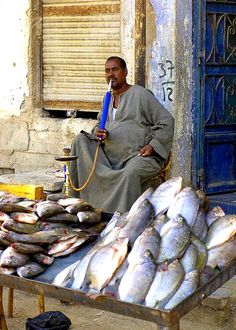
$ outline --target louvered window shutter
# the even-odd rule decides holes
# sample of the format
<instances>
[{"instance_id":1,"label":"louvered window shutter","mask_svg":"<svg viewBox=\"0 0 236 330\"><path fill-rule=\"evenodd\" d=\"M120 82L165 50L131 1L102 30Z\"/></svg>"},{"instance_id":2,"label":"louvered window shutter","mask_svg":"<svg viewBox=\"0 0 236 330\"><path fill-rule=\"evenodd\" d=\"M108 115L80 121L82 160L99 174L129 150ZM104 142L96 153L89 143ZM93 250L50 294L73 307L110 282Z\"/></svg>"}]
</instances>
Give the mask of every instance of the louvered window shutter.
<instances>
[{"instance_id":1,"label":"louvered window shutter","mask_svg":"<svg viewBox=\"0 0 236 330\"><path fill-rule=\"evenodd\" d=\"M42 63L43 77L42 81L43 87L43 108L49 110L69 110L96 111L100 110L102 100L107 87L104 75L104 67L105 61L109 56L121 54L120 27L120 0L87 0L83 1L79 0L43 0L43 30Z\"/></svg>"}]
</instances>

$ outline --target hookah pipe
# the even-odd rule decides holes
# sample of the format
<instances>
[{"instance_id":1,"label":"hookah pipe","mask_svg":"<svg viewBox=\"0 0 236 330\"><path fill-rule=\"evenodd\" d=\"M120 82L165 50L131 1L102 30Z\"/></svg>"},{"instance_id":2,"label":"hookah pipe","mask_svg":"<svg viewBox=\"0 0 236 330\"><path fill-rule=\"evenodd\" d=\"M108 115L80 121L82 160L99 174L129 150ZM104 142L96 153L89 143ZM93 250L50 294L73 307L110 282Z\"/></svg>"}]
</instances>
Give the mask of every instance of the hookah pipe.
<instances>
[{"instance_id":1,"label":"hookah pipe","mask_svg":"<svg viewBox=\"0 0 236 330\"><path fill-rule=\"evenodd\" d=\"M73 190L78 192L81 191L87 186L91 179L94 173L98 156L99 151L99 147L103 141L102 140L98 140L98 141L95 153L93 165L90 173L87 179L84 184L80 187L79 188L75 187L73 183L69 174L68 167L65 174L66 180L66 184L70 185ZM111 79L108 86L108 89L105 95L103 106L102 116L101 121L99 127L101 129L105 129L105 126L107 118L109 107L111 97L111 93L112 81ZM76 158L78 157L76 156L75 156Z\"/></svg>"}]
</instances>

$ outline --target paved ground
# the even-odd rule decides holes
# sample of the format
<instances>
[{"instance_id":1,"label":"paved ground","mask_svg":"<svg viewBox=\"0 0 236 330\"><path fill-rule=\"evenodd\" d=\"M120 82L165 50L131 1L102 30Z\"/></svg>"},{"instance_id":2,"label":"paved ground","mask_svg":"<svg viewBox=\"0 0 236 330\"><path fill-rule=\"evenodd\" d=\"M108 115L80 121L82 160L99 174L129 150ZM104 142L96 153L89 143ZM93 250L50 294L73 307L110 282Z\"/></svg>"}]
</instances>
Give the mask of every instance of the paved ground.
<instances>
[{"instance_id":1,"label":"paved ground","mask_svg":"<svg viewBox=\"0 0 236 330\"><path fill-rule=\"evenodd\" d=\"M180 323L181 330L236 330L236 277L234 277L218 290L211 297L204 301L204 305L202 304L198 306L189 313L183 317ZM71 330L77 330L81 329L92 330L131 330L129 329L141 330L145 329L150 330L158 329L156 324L112 313L76 305L64 306L61 302L54 299L45 298L46 311L52 310L54 311L59 310L72 320ZM37 297L20 291L14 291L14 319L7 318L8 330L21 330L25 329L25 325L27 318L34 317L39 314L37 302ZM219 305L219 301L223 298L228 295L228 308L224 312L214 308L214 305ZM7 294L4 298L5 312L7 311ZM5 295L7 292L5 289Z\"/></svg>"}]
</instances>

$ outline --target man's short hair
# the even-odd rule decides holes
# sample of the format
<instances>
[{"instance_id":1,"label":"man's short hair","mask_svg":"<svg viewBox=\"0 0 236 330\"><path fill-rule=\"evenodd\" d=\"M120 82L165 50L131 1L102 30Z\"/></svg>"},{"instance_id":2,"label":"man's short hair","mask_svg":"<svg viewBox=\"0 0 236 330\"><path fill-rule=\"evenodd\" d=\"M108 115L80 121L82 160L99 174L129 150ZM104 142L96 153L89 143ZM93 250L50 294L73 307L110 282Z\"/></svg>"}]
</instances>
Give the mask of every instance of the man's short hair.
<instances>
[{"instance_id":1,"label":"man's short hair","mask_svg":"<svg viewBox=\"0 0 236 330\"><path fill-rule=\"evenodd\" d=\"M120 65L122 69L126 69L127 67L126 63L124 59L118 56L113 56L109 57L106 61L107 62L111 60L116 60L120 62Z\"/></svg>"}]
</instances>

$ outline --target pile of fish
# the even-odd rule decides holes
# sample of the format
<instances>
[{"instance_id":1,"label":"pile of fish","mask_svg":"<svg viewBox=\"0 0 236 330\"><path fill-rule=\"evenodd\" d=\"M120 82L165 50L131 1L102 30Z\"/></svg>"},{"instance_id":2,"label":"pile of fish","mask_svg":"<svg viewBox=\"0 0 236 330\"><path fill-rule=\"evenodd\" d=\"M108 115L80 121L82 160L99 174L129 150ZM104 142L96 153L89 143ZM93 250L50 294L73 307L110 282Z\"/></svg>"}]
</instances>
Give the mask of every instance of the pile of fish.
<instances>
[{"instance_id":1,"label":"pile of fish","mask_svg":"<svg viewBox=\"0 0 236 330\"><path fill-rule=\"evenodd\" d=\"M71 198L61 194L57 195L51 195L52 200L41 201L29 200L9 194L5 192L0 192L0 273L9 275L16 273L21 277L33 277L45 271L53 262L54 258L68 255L76 251L85 244L96 239L107 223L102 222L101 211L95 209L88 203L78 198Z\"/></svg>"},{"instance_id":2,"label":"pile of fish","mask_svg":"<svg viewBox=\"0 0 236 330\"><path fill-rule=\"evenodd\" d=\"M52 284L83 291L90 296L104 294L129 303L141 304L148 307L167 310L173 308L190 295L200 286L206 283L223 268L232 263L236 256L236 215L225 215L224 211L218 206L210 208L205 195L202 191L195 191L191 186L183 187L181 177L173 177L159 186L156 190L149 188L136 200L129 212L122 214L117 210L105 228L100 234L93 246L82 259L77 261L66 268L55 277Z\"/></svg>"}]
</instances>

